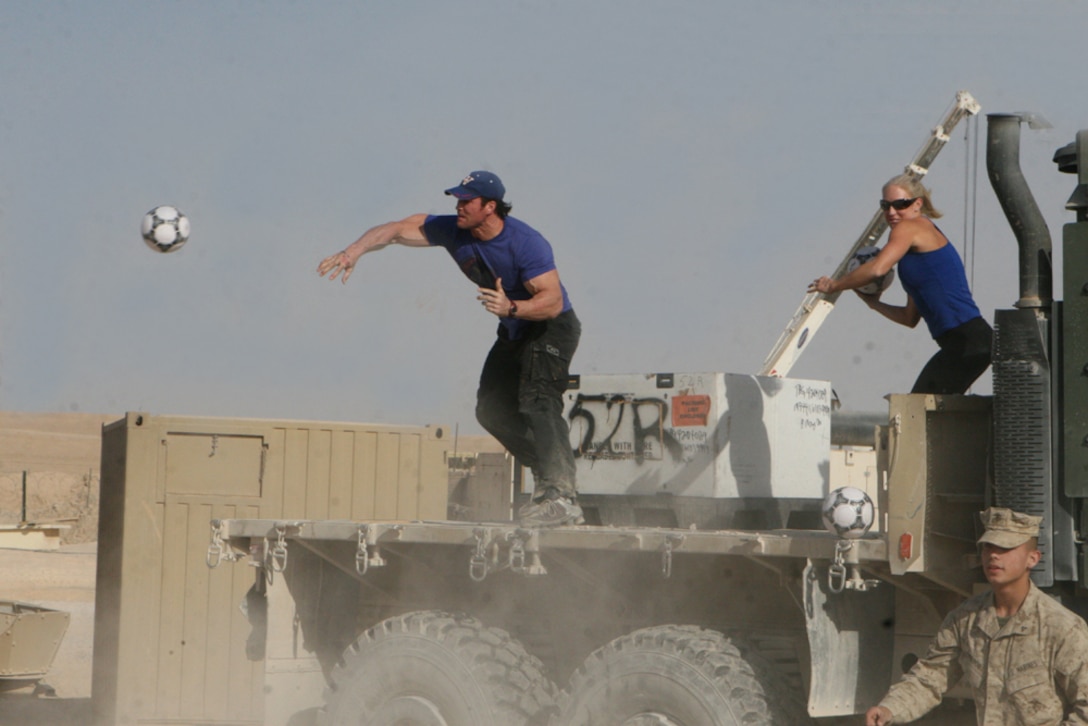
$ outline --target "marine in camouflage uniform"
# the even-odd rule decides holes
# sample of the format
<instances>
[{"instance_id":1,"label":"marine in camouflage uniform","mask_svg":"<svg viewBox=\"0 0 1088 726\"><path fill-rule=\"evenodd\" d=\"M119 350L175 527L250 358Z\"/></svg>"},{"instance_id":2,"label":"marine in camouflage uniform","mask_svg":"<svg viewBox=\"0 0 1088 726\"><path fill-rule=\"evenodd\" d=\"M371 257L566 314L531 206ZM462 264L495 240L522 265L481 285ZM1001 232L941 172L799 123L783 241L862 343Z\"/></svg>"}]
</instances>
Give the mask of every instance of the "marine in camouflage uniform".
<instances>
[{"instance_id":1,"label":"marine in camouflage uniform","mask_svg":"<svg viewBox=\"0 0 1088 726\"><path fill-rule=\"evenodd\" d=\"M1037 541L1040 518L1001 508L990 508L981 514L986 531L980 539L984 572L994 589L969 599L947 616L927 653L866 716L868 726L909 722L922 716L940 703L944 693L962 679L973 691L979 726L1088 724L1088 626L1083 619L1040 591L1030 580L1030 570L1039 560Z\"/></svg>"}]
</instances>

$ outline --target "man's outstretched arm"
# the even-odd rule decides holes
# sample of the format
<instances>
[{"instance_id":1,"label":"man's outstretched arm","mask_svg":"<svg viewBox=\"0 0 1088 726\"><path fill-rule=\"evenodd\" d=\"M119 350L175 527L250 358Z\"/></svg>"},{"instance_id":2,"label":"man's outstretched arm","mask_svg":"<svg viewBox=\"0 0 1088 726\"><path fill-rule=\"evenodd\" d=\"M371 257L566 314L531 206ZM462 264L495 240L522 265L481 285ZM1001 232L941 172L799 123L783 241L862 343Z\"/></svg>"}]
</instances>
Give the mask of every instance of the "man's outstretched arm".
<instances>
[{"instance_id":1,"label":"man's outstretched arm","mask_svg":"<svg viewBox=\"0 0 1088 726\"><path fill-rule=\"evenodd\" d=\"M360 257L366 253L381 249L393 243L415 247L423 247L429 244L423 230L427 214L416 214L399 221L394 221L376 226L368 230L358 239L343 250L327 257L317 266L320 277L329 274L329 280L334 280L341 274L342 283L346 283Z\"/></svg>"}]
</instances>

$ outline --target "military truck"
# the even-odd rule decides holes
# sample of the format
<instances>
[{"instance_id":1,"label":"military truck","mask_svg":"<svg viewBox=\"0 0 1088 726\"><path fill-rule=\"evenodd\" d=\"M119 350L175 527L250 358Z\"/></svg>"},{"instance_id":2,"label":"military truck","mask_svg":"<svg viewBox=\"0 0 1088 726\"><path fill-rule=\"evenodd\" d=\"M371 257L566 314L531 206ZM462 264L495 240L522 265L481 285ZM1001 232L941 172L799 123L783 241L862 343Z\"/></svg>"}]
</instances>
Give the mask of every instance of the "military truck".
<instances>
[{"instance_id":1,"label":"military truck","mask_svg":"<svg viewBox=\"0 0 1088 726\"><path fill-rule=\"evenodd\" d=\"M1073 332L1088 329L1088 162L1088 130L1054 155L1060 171L1077 174L1064 235L1064 303L1053 300L1050 236L1019 168L1020 115L988 116L987 163L990 179L1020 246L1020 298L1013 309L996 311L992 396L891 395L879 420L837 412L829 382L713 373L585 376L572 380L566 398L586 525L523 529L510 516L532 485L500 474L484 478L470 504L450 509L442 466L449 452L448 430L357 432L335 427L171 420L134 413L104 431L94 699L102 723L316 724L730 726L735 724L854 723L922 653L945 613L984 584L977 566L978 511L989 505L1008 506L1044 517L1035 582L1074 609L1084 611L1084 501L1088 488L1088 336ZM845 540L823 528L819 509L839 467L870 450L877 460L864 484L879 513L868 534ZM124 590L180 568L191 577L148 604ZM944 723L973 723L972 707L957 690L941 708ZM125 633L130 618L163 628L155 643ZM279 513L266 517L259 503L275 488ZM210 537L195 554L193 544L210 519ZM157 559L146 553L152 544L172 554Z\"/></svg>"}]
</instances>

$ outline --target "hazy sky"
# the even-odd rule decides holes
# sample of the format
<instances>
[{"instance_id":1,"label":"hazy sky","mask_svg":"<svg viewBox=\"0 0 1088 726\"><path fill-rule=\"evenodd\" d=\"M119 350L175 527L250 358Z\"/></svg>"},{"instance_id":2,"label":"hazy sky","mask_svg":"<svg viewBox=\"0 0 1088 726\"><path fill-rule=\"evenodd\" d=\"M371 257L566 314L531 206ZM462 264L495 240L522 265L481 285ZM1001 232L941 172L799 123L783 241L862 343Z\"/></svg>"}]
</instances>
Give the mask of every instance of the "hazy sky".
<instances>
[{"instance_id":1,"label":"hazy sky","mask_svg":"<svg viewBox=\"0 0 1088 726\"><path fill-rule=\"evenodd\" d=\"M317 277L316 264L375 224L417 212L449 213L454 204L441 193L472 169L488 168L503 177L515 214L548 237L584 330L574 372L756 372L815 277L833 270L875 211L881 184L909 161L962 88L970 91L988 112L1036 111L1054 125L1049 131L1023 131L1021 162L1058 249L1074 177L1058 173L1050 157L1088 123L1082 59L1087 3L996 0L897 1L857 0L338 2L73 2L0 0L0 409L17 411L126 412L456 425L473 434L474 387L496 325L443 249L391 248L363 258L346 287ZM846 294L792 375L830 381L848 410L883 410L882 394L907 390L935 346L925 330L896 327ZM977 171L961 124L928 177L945 231L963 252L964 230L974 220L973 283L986 318L1017 300L1016 244L985 177L983 117ZM193 221L192 239L176 254L154 254L138 236L142 213L164 202L179 206ZM965 217L966 187L974 179L978 188L976 216ZM898 282L885 299L903 300ZM989 373L974 390L989 393Z\"/></svg>"}]
</instances>

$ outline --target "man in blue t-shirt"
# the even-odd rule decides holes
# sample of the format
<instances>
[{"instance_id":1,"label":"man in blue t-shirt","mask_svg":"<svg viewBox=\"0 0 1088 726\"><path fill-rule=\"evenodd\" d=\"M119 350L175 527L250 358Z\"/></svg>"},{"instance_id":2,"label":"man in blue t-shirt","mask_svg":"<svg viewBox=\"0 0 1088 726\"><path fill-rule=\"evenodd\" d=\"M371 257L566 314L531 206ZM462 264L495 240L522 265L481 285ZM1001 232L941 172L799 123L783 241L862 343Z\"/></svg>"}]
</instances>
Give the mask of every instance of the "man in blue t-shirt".
<instances>
[{"instance_id":1,"label":"man in blue t-shirt","mask_svg":"<svg viewBox=\"0 0 1088 726\"><path fill-rule=\"evenodd\" d=\"M499 177L487 171L474 171L445 193L457 198L456 215L415 215L371 228L345 249L326 258L318 266L319 275L346 282L360 256L394 243L412 247L442 246L477 287L479 303L499 319L498 336L484 364L477 394L476 419L522 463L532 469L536 485L533 500L519 510L520 523L529 526L580 524L584 518L576 500L575 469L567 422L562 418L562 398L569 376L569 367L582 330L556 268L551 246L543 236L520 220L508 216L512 206L504 200L505 189Z\"/></svg>"}]
</instances>

